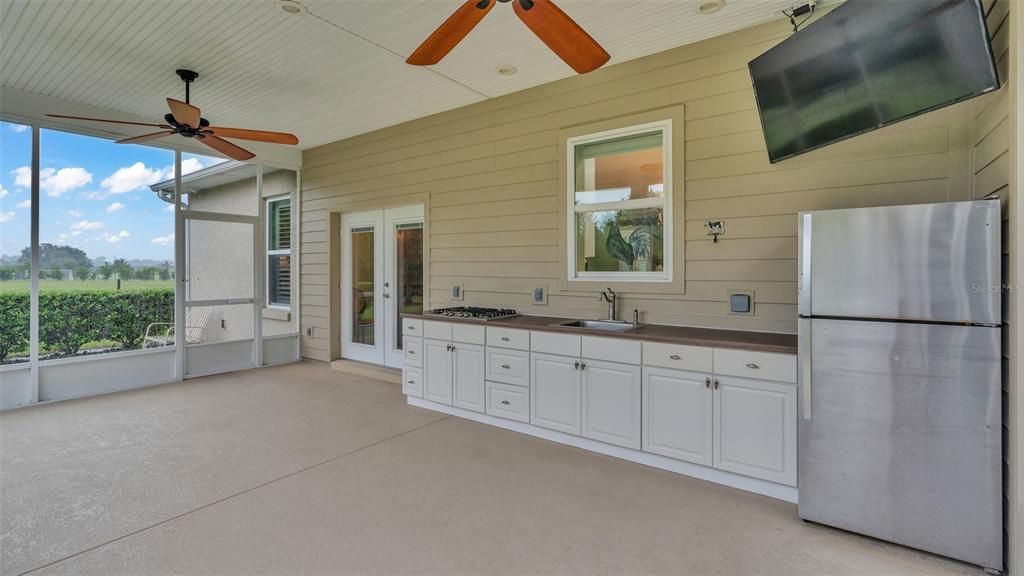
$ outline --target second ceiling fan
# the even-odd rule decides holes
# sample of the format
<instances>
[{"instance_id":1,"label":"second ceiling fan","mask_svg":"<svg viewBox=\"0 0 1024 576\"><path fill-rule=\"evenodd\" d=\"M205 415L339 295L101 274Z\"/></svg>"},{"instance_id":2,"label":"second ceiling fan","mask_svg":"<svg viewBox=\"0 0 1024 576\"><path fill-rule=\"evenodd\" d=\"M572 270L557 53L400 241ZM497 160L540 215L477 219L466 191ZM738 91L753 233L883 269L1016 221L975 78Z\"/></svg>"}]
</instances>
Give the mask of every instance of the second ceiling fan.
<instances>
[{"instance_id":1,"label":"second ceiling fan","mask_svg":"<svg viewBox=\"0 0 1024 576\"><path fill-rule=\"evenodd\" d=\"M478 24L497 2L513 2L514 12L533 33L557 55L578 73L583 74L599 68L610 59L610 55L584 30L570 17L550 0L468 0L425 40L405 62L415 65L430 65L438 63Z\"/></svg>"}]
</instances>

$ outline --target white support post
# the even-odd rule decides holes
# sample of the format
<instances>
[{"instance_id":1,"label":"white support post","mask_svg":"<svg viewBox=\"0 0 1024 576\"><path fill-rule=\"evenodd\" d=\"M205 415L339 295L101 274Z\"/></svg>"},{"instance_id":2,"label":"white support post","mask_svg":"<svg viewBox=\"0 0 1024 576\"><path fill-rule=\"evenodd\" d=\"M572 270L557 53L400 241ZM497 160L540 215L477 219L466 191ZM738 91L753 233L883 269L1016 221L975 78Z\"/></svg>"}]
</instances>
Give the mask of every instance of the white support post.
<instances>
[{"instance_id":1,"label":"white support post","mask_svg":"<svg viewBox=\"0 0 1024 576\"><path fill-rule=\"evenodd\" d=\"M30 251L31 255L30 270L30 376L31 384L30 403L37 403L40 399L39 372L39 289L40 255L39 245L40 227L40 128L34 122L31 127L32 135L30 235Z\"/></svg>"},{"instance_id":2,"label":"white support post","mask_svg":"<svg viewBox=\"0 0 1024 576\"><path fill-rule=\"evenodd\" d=\"M265 219L265 205L263 201L263 164L257 164L256 184L257 200L257 221L253 228L253 248L254 252L253 263L253 335L254 341L253 358L255 366L258 368L263 366L262 355L263 348L262 341L262 312L265 299L263 294L264 277L262 273L263 261L266 253Z\"/></svg>"},{"instance_id":3,"label":"white support post","mask_svg":"<svg viewBox=\"0 0 1024 576\"><path fill-rule=\"evenodd\" d=\"M186 239L184 216L182 212L181 153L180 149L176 149L174 164L174 204L175 290L174 323L175 345L175 380L183 380L185 375L186 355L185 324L185 300L187 287L186 268L186 254L185 245Z\"/></svg>"}]
</instances>

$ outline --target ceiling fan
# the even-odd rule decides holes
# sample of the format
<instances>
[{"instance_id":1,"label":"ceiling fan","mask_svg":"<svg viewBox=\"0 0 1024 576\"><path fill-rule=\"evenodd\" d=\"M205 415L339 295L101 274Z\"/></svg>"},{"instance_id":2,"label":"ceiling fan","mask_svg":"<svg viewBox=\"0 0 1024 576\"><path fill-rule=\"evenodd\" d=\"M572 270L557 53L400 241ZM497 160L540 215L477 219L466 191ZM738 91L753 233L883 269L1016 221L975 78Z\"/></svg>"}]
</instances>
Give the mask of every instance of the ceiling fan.
<instances>
[{"instance_id":1,"label":"ceiling fan","mask_svg":"<svg viewBox=\"0 0 1024 576\"><path fill-rule=\"evenodd\" d=\"M46 114L50 117L83 120L130 125L157 127L160 131L119 140L115 143L138 143L177 134L187 138L193 138L235 160L244 161L253 158L254 154L222 138L223 137L263 142L294 145L298 144L298 138L293 134L269 131L211 126L208 120L202 117L200 109L189 103L190 92L189 86L199 76L195 71L180 69L175 72L185 83L185 102L168 97L166 100L171 112L164 116L165 125L54 114Z\"/></svg>"},{"instance_id":2,"label":"ceiling fan","mask_svg":"<svg viewBox=\"0 0 1024 576\"><path fill-rule=\"evenodd\" d=\"M514 2L513 7L515 13L529 29L557 55L578 73L583 74L599 68L610 59L610 55L585 31L570 17L550 0L468 0L425 40L405 62L415 65L432 65L440 61L478 24L497 2Z\"/></svg>"}]
</instances>

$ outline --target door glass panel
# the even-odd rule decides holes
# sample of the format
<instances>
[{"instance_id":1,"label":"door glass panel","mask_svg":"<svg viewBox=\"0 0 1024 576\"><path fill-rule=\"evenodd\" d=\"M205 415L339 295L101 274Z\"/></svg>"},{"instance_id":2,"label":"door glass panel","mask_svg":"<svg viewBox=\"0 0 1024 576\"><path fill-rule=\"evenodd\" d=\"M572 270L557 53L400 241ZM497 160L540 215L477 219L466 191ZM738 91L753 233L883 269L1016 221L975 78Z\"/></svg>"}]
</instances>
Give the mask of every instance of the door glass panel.
<instances>
[{"instance_id":1,"label":"door glass panel","mask_svg":"<svg viewBox=\"0 0 1024 576\"><path fill-rule=\"evenodd\" d=\"M375 231L372 226L352 228L351 233L352 259L352 304L353 308L351 316L352 326L352 342L374 346L375 341L374 326L375 317L374 302L375 288L374 284L375 274Z\"/></svg>"},{"instance_id":2,"label":"door glass panel","mask_svg":"<svg viewBox=\"0 0 1024 576\"><path fill-rule=\"evenodd\" d=\"M402 343L401 314L420 314L423 310L423 257L422 253L423 239L423 223L397 224L395 231L396 239L396 259L395 292L397 312L393 320L396 337L396 349L402 350Z\"/></svg>"}]
</instances>

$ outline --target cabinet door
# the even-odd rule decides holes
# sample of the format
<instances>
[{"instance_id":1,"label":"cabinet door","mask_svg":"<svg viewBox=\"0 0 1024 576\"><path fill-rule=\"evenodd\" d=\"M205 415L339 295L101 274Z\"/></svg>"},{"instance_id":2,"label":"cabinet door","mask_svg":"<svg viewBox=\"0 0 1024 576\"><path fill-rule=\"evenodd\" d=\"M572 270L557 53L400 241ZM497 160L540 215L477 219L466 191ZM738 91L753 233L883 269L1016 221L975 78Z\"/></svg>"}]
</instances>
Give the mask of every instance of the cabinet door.
<instances>
[{"instance_id":1,"label":"cabinet door","mask_svg":"<svg viewBox=\"0 0 1024 576\"><path fill-rule=\"evenodd\" d=\"M716 468L790 485L796 485L796 424L797 389L795 385L723 376L716 376L716 383L713 387L714 401L714 464Z\"/></svg>"},{"instance_id":2,"label":"cabinet door","mask_svg":"<svg viewBox=\"0 0 1024 576\"><path fill-rule=\"evenodd\" d=\"M644 367L643 372L642 401L642 419L643 425L642 450L707 466L712 466L712 426L713 396L710 384L710 376L698 373L660 368Z\"/></svg>"},{"instance_id":3,"label":"cabinet door","mask_svg":"<svg viewBox=\"0 0 1024 576\"><path fill-rule=\"evenodd\" d=\"M485 406L484 347L479 345L456 343L454 347L453 384L453 405L457 407L484 413Z\"/></svg>"},{"instance_id":4,"label":"cabinet door","mask_svg":"<svg viewBox=\"0 0 1024 576\"><path fill-rule=\"evenodd\" d=\"M449 348L451 343L447 341L424 339L423 344L424 368L424 398L435 402L452 405L452 353Z\"/></svg>"},{"instance_id":5,"label":"cabinet door","mask_svg":"<svg viewBox=\"0 0 1024 576\"><path fill-rule=\"evenodd\" d=\"M580 361L576 358L534 353L530 355L531 372L530 397L531 406L530 415L531 424L575 435L580 435L580 424L581 398L580 400L581 373L577 367Z\"/></svg>"},{"instance_id":6,"label":"cabinet door","mask_svg":"<svg viewBox=\"0 0 1024 576\"><path fill-rule=\"evenodd\" d=\"M584 360L582 374L582 435L588 438L635 449L641 449L641 370L639 366L591 360Z\"/></svg>"}]
</instances>

